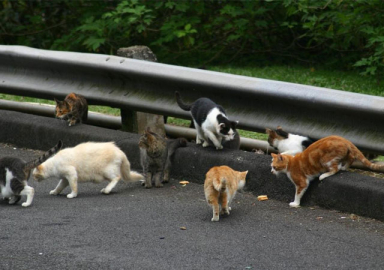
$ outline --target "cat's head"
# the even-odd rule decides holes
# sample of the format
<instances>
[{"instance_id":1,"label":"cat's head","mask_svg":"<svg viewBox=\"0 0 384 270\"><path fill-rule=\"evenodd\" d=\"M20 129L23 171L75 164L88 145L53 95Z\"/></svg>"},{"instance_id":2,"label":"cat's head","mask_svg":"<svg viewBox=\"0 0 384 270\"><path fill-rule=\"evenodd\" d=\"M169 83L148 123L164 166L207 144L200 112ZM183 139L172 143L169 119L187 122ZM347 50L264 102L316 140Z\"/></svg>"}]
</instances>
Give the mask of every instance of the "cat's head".
<instances>
[{"instance_id":1,"label":"cat's head","mask_svg":"<svg viewBox=\"0 0 384 270\"><path fill-rule=\"evenodd\" d=\"M276 154L272 153L271 156L272 154L271 172L276 175L277 175L280 173L286 172L289 161L289 160L288 156L279 154Z\"/></svg>"},{"instance_id":2,"label":"cat's head","mask_svg":"<svg viewBox=\"0 0 384 270\"><path fill-rule=\"evenodd\" d=\"M54 99L56 103L55 114L57 118L64 118L69 114L71 110L71 106L64 100L65 101L60 101L55 98L56 99Z\"/></svg>"},{"instance_id":3,"label":"cat's head","mask_svg":"<svg viewBox=\"0 0 384 270\"><path fill-rule=\"evenodd\" d=\"M217 117L218 124L217 129L217 133L222 135L226 141L232 140L235 138L236 132L236 127L238 123L238 121L231 121L222 115L220 113Z\"/></svg>"},{"instance_id":4,"label":"cat's head","mask_svg":"<svg viewBox=\"0 0 384 270\"><path fill-rule=\"evenodd\" d=\"M279 125L276 130L266 129L266 133L268 134L268 142L271 147L277 148L280 141L284 140L288 138L288 133L283 130Z\"/></svg>"},{"instance_id":5,"label":"cat's head","mask_svg":"<svg viewBox=\"0 0 384 270\"><path fill-rule=\"evenodd\" d=\"M139 144L138 144L140 148L148 149L149 148L155 144L156 139L159 135L155 133L150 130L150 127L147 127L147 128L143 134L141 136L139 140Z\"/></svg>"},{"instance_id":6,"label":"cat's head","mask_svg":"<svg viewBox=\"0 0 384 270\"><path fill-rule=\"evenodd\" d=\"M247 171L239 172L238 173L238 177L239 181L238 185L238 189L243 189L246 183L246 178L248 173L248 169Z\"/></svg>"},{"instance_id":7,"label":"cat's head","mask_svg":"<svg viewBox=\"0 0 384 270\"><path fill-rule=\"evenodd\" d=\"M32 175L34 180L38 182L39 182L45 179L44 171L43 169L43 165L41 165L37 166L37 167L33 169Z\"/></svg>"}]
</instances>

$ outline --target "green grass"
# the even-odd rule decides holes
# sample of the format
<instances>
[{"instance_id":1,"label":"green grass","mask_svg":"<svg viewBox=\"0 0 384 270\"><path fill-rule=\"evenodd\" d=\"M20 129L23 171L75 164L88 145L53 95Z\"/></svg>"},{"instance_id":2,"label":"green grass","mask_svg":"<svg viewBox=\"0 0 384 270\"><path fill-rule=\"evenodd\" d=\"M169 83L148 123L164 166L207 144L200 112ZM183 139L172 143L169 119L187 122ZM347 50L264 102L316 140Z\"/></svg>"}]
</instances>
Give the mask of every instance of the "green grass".
<instances>
[{"instance_id":1,"label":"green grass","mask_svg":"<svg viewBox=\"0 0 384 270\"><path fill-rule=\"evenodd\" d=\"M260 67L247 67L213 66L208 68L209 70L239 75L282 81L315 86L364 94L379 96L384 96L384 86L373 77L364 76L354 71L348 71L328 70L324 68L309 68L298 66L272 66Z\"/></svg>"},{"instance_id":2,"label":"green grass","mask_svg":"<svg viewBox=\"0 0 384 270\"><path fill-rule=\"evenodd\" d=\"M254 66L252 67L214 66L206 67L209 70L239 75L268 79L309 85L359 93L371 95L384 96L384 87L377 82L373 77L363 76L353 71L341 71L329 70L325 68L321 68L294 66L274 65L261 67ZM25 102L46 103L54 105L54 101L32 98L0 94L0 99L11 100ZM121 110L104 106L90 106L88 110L110 115L119 116ZM239 130L240 135L244 137L256 139L267 140L267 135L265 134L252 132L243 130ZM170 124L189 127L191 121L169 117L167 122Z\"/></svg>"}]
</instances>

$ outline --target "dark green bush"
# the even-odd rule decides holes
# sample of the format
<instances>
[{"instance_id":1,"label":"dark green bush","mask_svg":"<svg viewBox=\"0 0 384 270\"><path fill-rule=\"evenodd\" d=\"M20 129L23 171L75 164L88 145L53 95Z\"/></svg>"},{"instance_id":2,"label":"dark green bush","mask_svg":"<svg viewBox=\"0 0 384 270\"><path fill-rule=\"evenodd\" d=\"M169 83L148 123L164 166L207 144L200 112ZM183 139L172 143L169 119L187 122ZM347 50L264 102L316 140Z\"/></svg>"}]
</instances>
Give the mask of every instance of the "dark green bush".
<instances>
[{"instance_id":1,"label":"dark green bush","mask_svg":"<svg viewBox=\"0 0 384 270\"><path fill-rule=\"evenodd\" d=\"M253 63L264 64L274 61L329 65L347 69L356 68L369 75L378 75L383 73L384 43L384 0L326 0L236 1L153 1L136 0L124 1L51 0L29 1L17 1L3 0L0 12L0 44L23 45L46 49L115 54L118 48L134 45L146 45L152 48L161 62L189 65L221 64L226 63L252 64Z\"/></svg>"}]
</instances>

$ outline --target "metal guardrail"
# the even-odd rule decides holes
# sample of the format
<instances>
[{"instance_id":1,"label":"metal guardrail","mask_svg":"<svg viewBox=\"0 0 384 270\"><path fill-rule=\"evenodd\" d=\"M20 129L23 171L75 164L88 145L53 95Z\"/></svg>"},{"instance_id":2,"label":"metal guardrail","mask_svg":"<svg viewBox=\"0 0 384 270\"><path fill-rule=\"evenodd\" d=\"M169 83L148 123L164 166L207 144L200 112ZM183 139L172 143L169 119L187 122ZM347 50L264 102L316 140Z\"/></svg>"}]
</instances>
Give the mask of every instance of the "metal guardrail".
<instances>
[{"instance_id":1,"label":"metal guardrail","mask_svg":"<svg viewBox=\"0 0 384 270\"><path fill-rule=\"evenodd\" d=\"M91 104L103 105L120 108L179 117L189 119L189 114L179 108L175 101L174 92L179 91L186 102L191 102L202 96L209 97L225 108L230 119L239 121L239 128L263 133L266 127L273 128L280 125L287 131L319 138L333 134L345 137L353 142L362 150L371 152L384 154L384 128L382 124L384 116L384 98L380 97L358 94L323 88L248 77L124 58L115 56L42 50L19 46L0 46L0 92L9 94L48 99L63 98L71 91L84 95Z\"/></svg>"},{"instance_id":2,"label":"metal guardrail","mask_svg":"<svg viewBox=\"0 0 384 270\"><path fill-rule=\"evenodd\" d=\"M54 117L54 105L39 104L26 102L18 102L6 100L0 100L0 110L5 110L14 111L48 117ZM87 124L113 129L121 129L122 127L121 117L107 115L89 111L88 114ZM241 137L240 140L240 148L249 151L255 149L259 149L267 153L274 153L278 152L274 148L270 147L267 141L258 140ZM196 140L196 129L165 124L165 130L167 135L174 138L183 137L189 140Z\"/></svg>"}]
</instances>

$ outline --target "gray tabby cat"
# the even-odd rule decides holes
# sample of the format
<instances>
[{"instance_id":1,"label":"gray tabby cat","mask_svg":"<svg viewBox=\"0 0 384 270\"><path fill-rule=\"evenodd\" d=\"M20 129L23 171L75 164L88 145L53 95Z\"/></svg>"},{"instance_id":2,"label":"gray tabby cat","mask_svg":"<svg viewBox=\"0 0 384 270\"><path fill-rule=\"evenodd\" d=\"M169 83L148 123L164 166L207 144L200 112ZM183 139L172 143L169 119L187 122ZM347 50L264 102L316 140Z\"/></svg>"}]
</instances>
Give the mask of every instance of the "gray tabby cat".
<instances>
[{"instance_id":1,"label":"gray tabby cat","mask_svg":"<svg viewBox=\"0 0 384 270\"><path fill-rule=\"evenodd\" d=\"M139 143L141 160L141 164L143 168L143 173L146 179L144 184L146 188L152 188L152 179L155 179L155 187L163 187L162 183L169 183L169 176L172 163L171 159L177 148L186 146L187 141L182 138L170 141L155 133L150 131L150 128L148 127L144 134L140 138Z\"/></svg>"},{"instance_id":2,"label":"gray tabby cat","mask_svg":"<svg viewBox=\"0 0 384 270\"><path fill-rule=\"evenodd\" d=\"M60 150L62 146L62 142L60 140L57 145L45 153L37 159L30 161L31 162L26 162L19 158L11 157L5 157L0 159L0 190L3 198L9 200L9 204L16 204L20 200L22 195L27 196L27 201L21 204L24 207L30 206L32 202L34 195L34 190L32 187L28 186L27 181L30 175L30 171L34 168L42 163L55 154Z\"/></svg>"}]
</instances>

